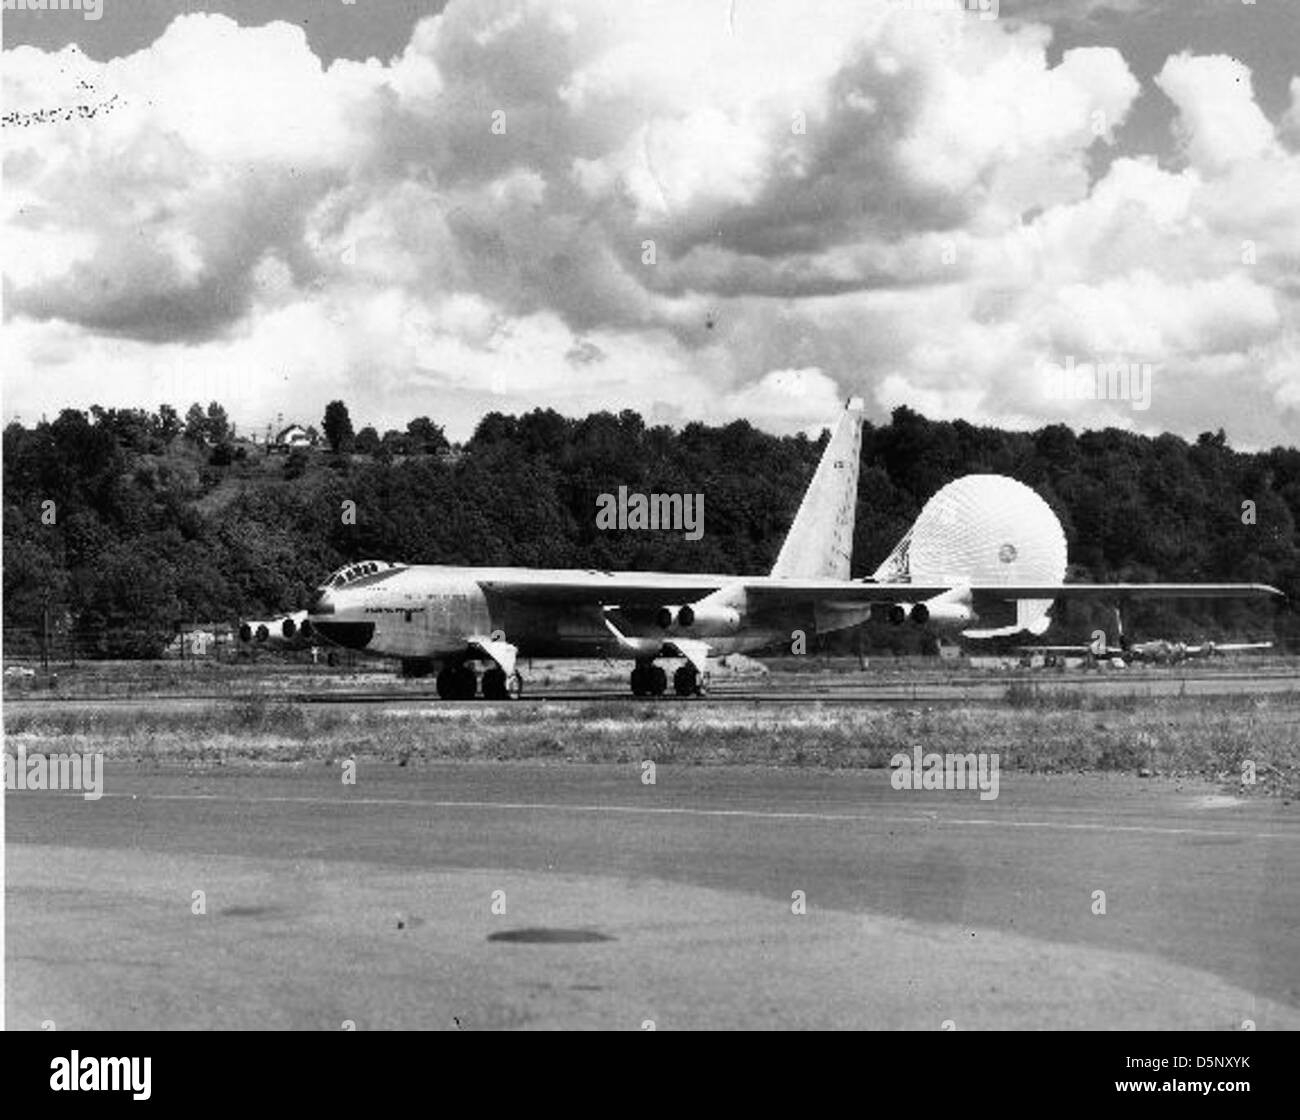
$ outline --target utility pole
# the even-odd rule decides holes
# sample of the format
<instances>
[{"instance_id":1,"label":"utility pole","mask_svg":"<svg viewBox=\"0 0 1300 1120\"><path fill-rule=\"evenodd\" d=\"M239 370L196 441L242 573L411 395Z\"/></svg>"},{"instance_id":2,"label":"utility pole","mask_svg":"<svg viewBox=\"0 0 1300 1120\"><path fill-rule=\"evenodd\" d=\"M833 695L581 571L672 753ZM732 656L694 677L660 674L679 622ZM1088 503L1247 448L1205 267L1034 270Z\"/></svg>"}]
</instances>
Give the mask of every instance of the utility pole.
<instances>
[{"instance_id":1,"label":"utility pole","mask_svg":"<svg viewBox=\"0 0 1300 1120\"><path fill-rule=\"evenodd\" d=\"M41 645L42 671L48 675L49 629L49 590L47 585L42 592L42 636Z\"/></svg>"}]
</instances>

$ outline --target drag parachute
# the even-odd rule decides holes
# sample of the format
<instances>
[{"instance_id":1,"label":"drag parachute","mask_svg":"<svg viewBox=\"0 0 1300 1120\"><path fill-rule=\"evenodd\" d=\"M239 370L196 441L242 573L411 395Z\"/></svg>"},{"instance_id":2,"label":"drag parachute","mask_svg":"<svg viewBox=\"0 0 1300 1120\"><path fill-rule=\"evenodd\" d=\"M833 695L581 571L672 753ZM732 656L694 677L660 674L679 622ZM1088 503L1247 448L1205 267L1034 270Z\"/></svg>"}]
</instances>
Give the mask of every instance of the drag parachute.
<instances>
[{"instance_id":1,"label":"drag parachute","mask_svg":"<svg viewBox=\"0 0 1300 1120\"><path fill-rule=\"evenodd\" d=\"M1007 476L967 475L944 486L927 502L915 523L874 575L877 580L954 585L973 583L986 586L1064 582L1067 560L1066 539L1058 519L1044 500L1029 487ZM1051 599L1019 602L1016 629L1040 633L1047 628Z\"/></svg>"}]
</instances>

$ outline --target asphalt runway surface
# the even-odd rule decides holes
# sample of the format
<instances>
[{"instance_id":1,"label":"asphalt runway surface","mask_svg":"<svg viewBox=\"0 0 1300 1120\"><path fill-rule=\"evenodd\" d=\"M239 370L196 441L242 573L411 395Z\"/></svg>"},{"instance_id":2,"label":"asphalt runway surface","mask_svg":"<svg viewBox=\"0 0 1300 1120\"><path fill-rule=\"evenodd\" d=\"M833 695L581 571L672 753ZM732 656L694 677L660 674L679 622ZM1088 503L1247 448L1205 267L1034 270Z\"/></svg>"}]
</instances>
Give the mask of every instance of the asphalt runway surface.
<instances>
[{"instance_id":1,"label":"asphalt runway surface","mask_svg":"<svg viewBox=\"0 0 1300 1120\"><path fill-rule=\"evenodd\" d=\"M241 1028L356 1029L1006 1028L1297 1029L1300 1016L1300 810L1277 799L1233 800L1202 784L1117 776L1048 777L1003 773L997 800L981 801L977 791L894 791L887 771L812 772L660 765L650 786L637 765L442 763L416 768L362 761L355 785L345 785L338 766L172 768L109 761L103 798L25 791L6 796L8 1028Z\"/></svg>"}]
</instances>

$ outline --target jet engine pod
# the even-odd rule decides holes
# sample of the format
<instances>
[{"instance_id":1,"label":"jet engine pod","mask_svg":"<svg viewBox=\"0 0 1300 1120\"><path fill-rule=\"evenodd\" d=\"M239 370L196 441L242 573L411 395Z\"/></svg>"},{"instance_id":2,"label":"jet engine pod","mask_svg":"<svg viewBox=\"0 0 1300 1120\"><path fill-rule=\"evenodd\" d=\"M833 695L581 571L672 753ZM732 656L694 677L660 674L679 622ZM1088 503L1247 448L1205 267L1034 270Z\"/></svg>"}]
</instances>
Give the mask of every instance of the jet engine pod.
<instances>
[{"instance_id":1,"label":"jet engine pod","mask_svg":"<svg viewBox=\"0 0 1300 1120\"><path fill-rule=\"evenodd\" d=\"M264 642L268 639L269 635L268 627L264 624L259 624L256 628L255 635L257 642Z\"/></svg>"},{"instance_id":2,"label":"jet engine pod","mask_svg":"<svg viewBox=\"0 0 1300 1120\"><path fill-rule=\"evenodd\" d=\"M977 621L977 616L968 603L947 603L931 609L930 614L931 621L936 624L953 628L967 627Z\"/></svg>"},{"instance_id":3,"label":"jet engine pod","mask_svg":"<svg viewBox=\"0 0 1300 1120\"><path fill-rule=\"evenodd\" d=\"M252 627L246 622L240 624L239 631L239 639L243 642L248 642L252 640Z\"/></svg>"},{"instance_id":4,"label":"jet engine pod","mask_svg":"<svg viewBox=\"0 0 1300 1120\"><path fill-rule=\"evenodd\" d=\"M740 610L705 600L694 605L668 606L661 608L656 617L661 629L690 630L692 635L701 637L727 635L738 630L743 622Z\"/></svg>"},{"instance_id":5,"label":"jet engine pod","mask_svg":"<svg viewBox=\"0 0 1300 1120\"><path fill-rule=\"evenodd\" d=\"M893 625L900 625L907 619L909 609L906 605L900 604L890 604L887 609L886 616L889 622Z\"/></svg>"},{"instance_id":6,"label":"jet engine pod","mask_svg":"<svg viewBox=\"0 0 1300 1120\"><path fill-rule=\"evenodd\" d=\"M930 625L942 629L960 629L970 625L976 617L968 602L940 596L912 607L909 614L910 621L919 626Z\"/></svg>"},{"instance_id":7,"label":"jet engine pod","mask_svg":"<svg viewBox=\"0 0 1300 1120\"><path fill-rule=\"evenodd\" d=\"M292 617L284 619L281 624L281 633L285 639L291 639L297 631L297 625Z\"/></svg>"},{"instance_id":8,"label":"jet engine pod","mask_svg":"<svg viewBox=\"0 0 1300 1120\"><path fill-rule=\"evenodd\" d=\"M733 607L703 601L693 606L683 606L678 615L678 623L681 628L690 628L693 635L701 637L716 637L732 634L739 630L742 624L742 612Z\"/></svg>"}]
</instances>

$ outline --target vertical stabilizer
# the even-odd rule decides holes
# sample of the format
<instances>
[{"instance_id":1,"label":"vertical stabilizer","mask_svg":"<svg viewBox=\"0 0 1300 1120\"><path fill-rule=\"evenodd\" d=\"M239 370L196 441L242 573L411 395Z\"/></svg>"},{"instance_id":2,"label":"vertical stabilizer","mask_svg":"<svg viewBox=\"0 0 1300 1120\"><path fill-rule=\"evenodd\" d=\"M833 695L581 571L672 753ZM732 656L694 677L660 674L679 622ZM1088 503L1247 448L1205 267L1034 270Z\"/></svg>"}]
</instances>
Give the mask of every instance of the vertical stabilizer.
<instances>
[{"instance_id":1,"label":"vertical stabilizer","mask_svg":"<svg viewBox=\"0 0 1300 1120\"><path fill-rule=\"evenodd\" d=\"M775 577L849 579L852 552L860 458L863 402L856 398L849 401L829 441L771 573Z\"/></svg>"}]
</instances>

